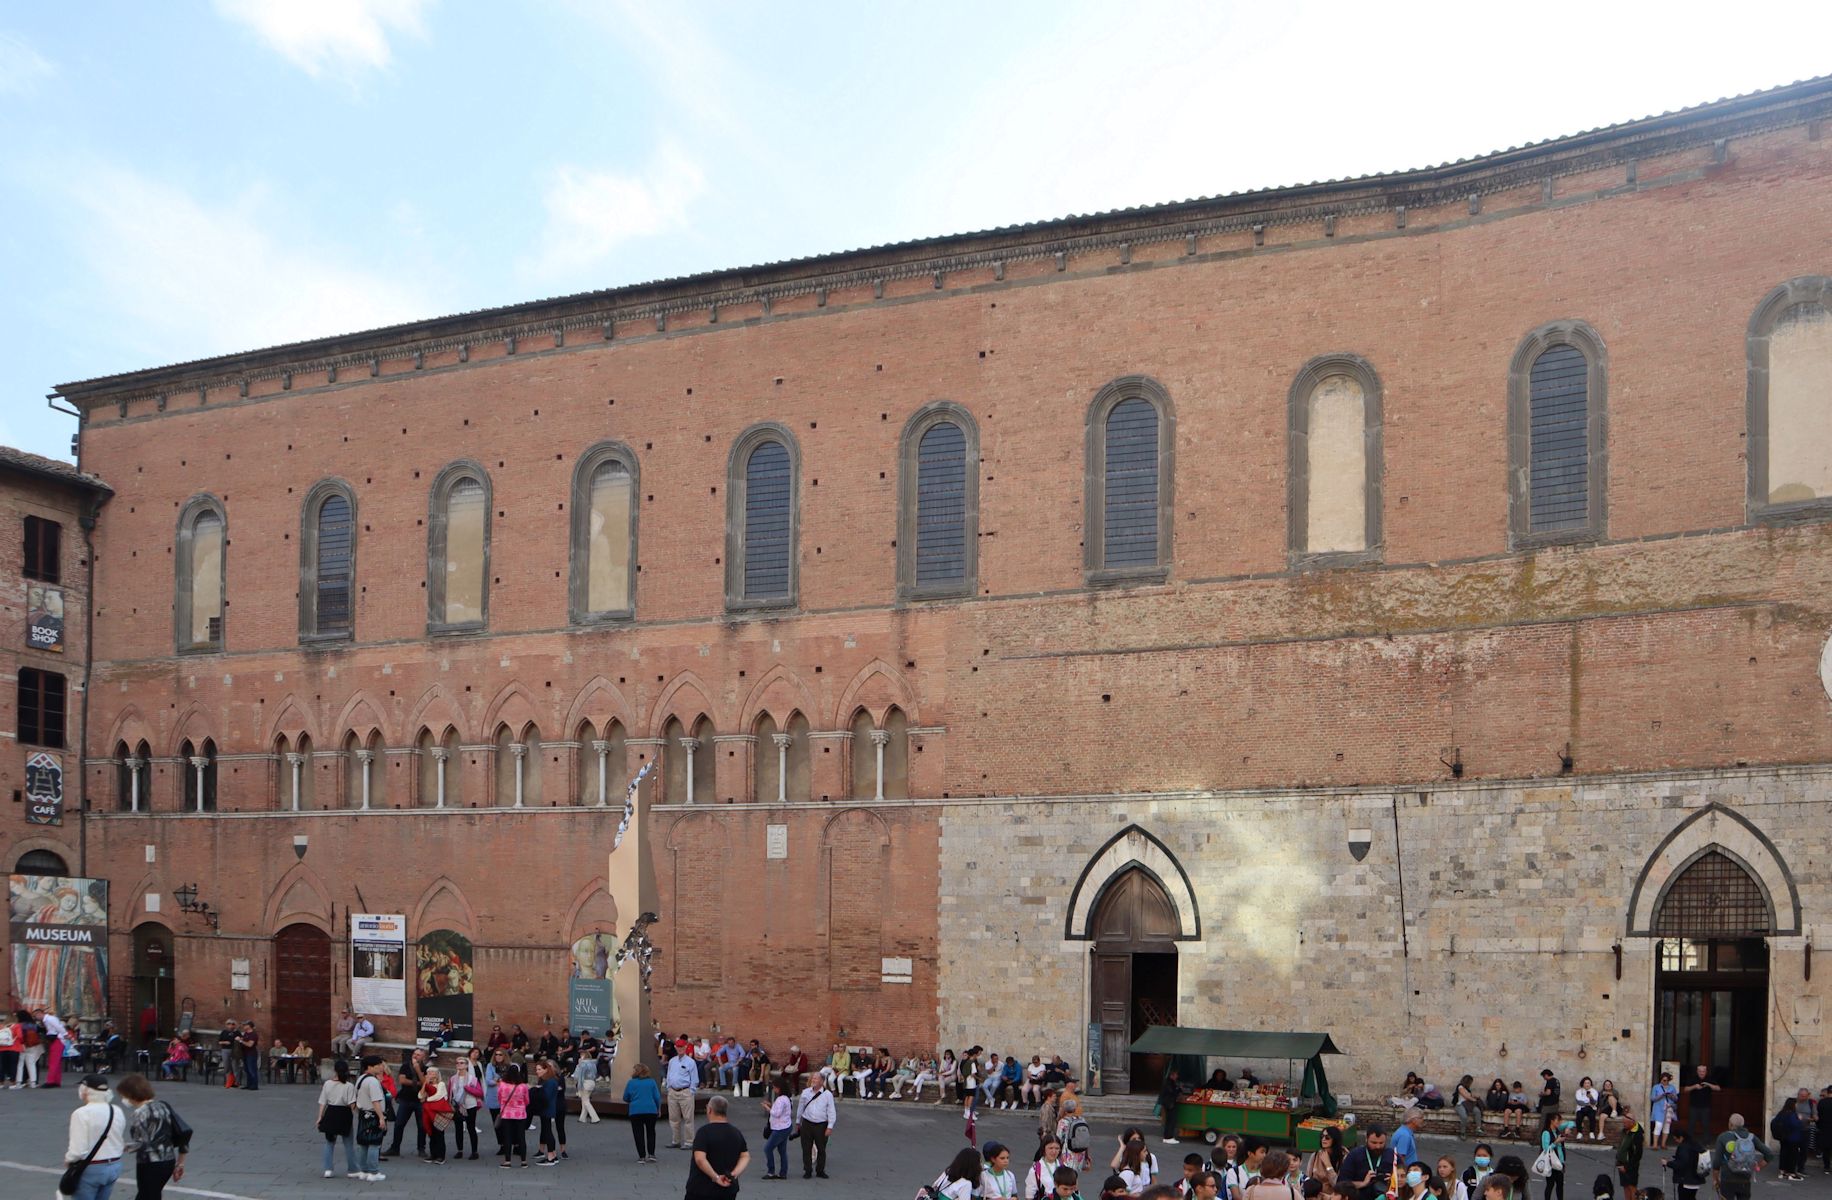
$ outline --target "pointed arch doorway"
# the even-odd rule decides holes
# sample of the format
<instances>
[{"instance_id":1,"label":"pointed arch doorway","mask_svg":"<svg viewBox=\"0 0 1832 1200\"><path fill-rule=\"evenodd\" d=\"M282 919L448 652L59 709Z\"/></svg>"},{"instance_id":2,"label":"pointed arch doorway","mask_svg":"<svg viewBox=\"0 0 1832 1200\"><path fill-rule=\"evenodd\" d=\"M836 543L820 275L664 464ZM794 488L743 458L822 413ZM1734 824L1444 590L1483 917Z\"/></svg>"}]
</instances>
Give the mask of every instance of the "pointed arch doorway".
<instances>
[{"instance_id":1,"label":"pointed arch doorway","mask_svg":"<svg viewBox=\"0 0 1832 1200\"><path fill-rule=\"evenodd\" d=\"M1655 1071L1663 1061L1678 1064L1676 1081L1682 1089L1694 1080L1700 1064L1720 1090L1710 1094L1710 1130L1722 1131L1731 1113L1744 1114L1752 1130L1764 1129L1769 987L1769 935L1776 931L1775 913L1768 893L1739 860L1715 846L1701 852L1675 874L1656 902L1651 930L1656 937ZM1680 1121L1691 1116L1690 1096L1682 1093Z\"/></svg>"},{"instance_id":2,"label":"pointed arch doorway","mask_svg":"<svg viewBox=\"0 0 1832 1200\"><path fill-rule=\"evenodd\" d=\"M1150 872L1135 866L1112 878L1096 900L1089 930L1094 940L1090 1018L1100 1026L1102 1090L1106 1095L1157 1091L1168 1061L1157 1055L1132 1055L1130 1045L1148 1026L1176 1024L1178 963L1176 942L1181 930L1177 909L1162 884Z\"/></svg>"}]
</instances>

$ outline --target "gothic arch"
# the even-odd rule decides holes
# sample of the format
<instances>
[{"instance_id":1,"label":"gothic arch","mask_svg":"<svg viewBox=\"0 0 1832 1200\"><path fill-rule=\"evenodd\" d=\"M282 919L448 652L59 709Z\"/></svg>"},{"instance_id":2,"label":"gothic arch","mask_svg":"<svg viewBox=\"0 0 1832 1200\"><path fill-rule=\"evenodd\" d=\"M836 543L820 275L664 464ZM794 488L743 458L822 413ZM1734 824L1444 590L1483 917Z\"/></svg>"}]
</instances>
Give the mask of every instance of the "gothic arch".
<instances>
[{"instance_id":1,"label":"gothic arch","mask_svg":"<svg viewBox=\"0 0 1832 1200\"><path fill-rule=\"evenodd\" d=\"M902 710L911 725L918 725L916 701L908 682L888 663L881 659L874 659L862 668L847 685L838 704L836 721L849 721L857 708L864 707L871 712L874 724L882 728L885 711L892 703ZM875 676L885 680L891 693L889 697L871 696L867 690Z\"/></svg>"},{"instance_id":2,"label":"gothic arch","mask_svg":"<svg viewBox=\"0 0 1832 1200\"><path fill-rule=\"evenodd\" d=\"M33 851L44 850L55 854L64 859L68 865L78 862L78 856L74 847L48 837L24 837L12 842L5 848L4 859L0 859L0 867L10 873L20 858ZM111 894L111 906L114 901Z\"/></svg>"},{"instance_id":3,"label":"gothic arch","mask_svg":"<svg viewBox=\"0 0 1832 1200\"><path fill-rule=\"evenodd\" d=\"M124 926L131 928L148 921L166 925L172 918L170 914L164 911L150 912L145 907L145 899L149 892L164 897L169 894L160 871L156 868L144 875L126 896L131 897ZM117 898L111 886L110 907L116 903Z\"/></svg>"},{"instance_id":4,"label":"gothic arch","mask_svg":"<svg viewBox=\"0 0 1832 1200\"><path fill-rule=\"evenodd\" d=\"M355 733L359 742L366 742L371 733L380 732L385 744L398 744L385 725L377 705L363 692L359 691L349 699L331 727L340 733L350 732Z\"/></svg>"},{"instance_id":5,"label":"gothic arch","mask_svg":"<svg viewBox=\"0 0 1832 1200\"><path fill-rule=\"evenodd\" d=\"M1794 877L1773 841L1748 818L1721 803L1711 802L1679 823L1657 846L1642 867L1630 897L1626 928L1629 936L1652 937L1655 914L1669 887L1689 865L1712 850L1723 854L1747 871L1764 893L1773 914L1773 935L1794 936L1801 932L1801 905Z\"/></svg>"},{"instance_id":6,"label":"gothic arch","mask_svg":"<svg viewBox=\"0 0 1832 1200\"><path fill-rule=\"evenodd\" d=\"M195 745L200 745L206 740L218 741L220 753L221 740L219 731L210 727L204 708L200 704L192 703L183 710L172 727L173 731L166 756L176 758L181 756L181 748L187 739Z\"/></svg>"},{"instance_id":7,"label":"gothic arch","mask_svg":"<svg viewBox=\"0 0 1832 1200\"><path fill-rule=\"evenodd\" d=\"M1161 840L1135 823L1117 832L1092 856L1071 891L1065 925L1065 939L1091 941L1090 921L1105 890L1129 869L1138 868L1157 882L1177 908L1180 932L1176 940L1185 941L1201 939L1200 911L1189 877L1177 858Z\"/></svg>"},{"instance_id":8,"label":"gothic arch","mask_svg":"<svg viewBox=\"0 0 1832 1200\"><path fill-rule=\"evenodd\" d=\"M743 702L739 728L750 729L760 712L770 711L773 717L780 715L785 726L788 710L797 709L813 723L818 720L818 702L814 694L798 675L779 662L763 674L751 689ZM769 707L764 704L768 691L780 684L793 692L794 699L787 705Z\"/></svg>"},{"instance_id":9,"label":"gothic arch","mask_svg":"<svg viewBox=\"0 0 1832 1200\"><path fill-rule=\"evenodd\" d=\"M310 708L300 702L294 694L288 693L275 708L273 717L269 723L261 745L270 747L281 734L285 734L296 743L298 735L302 733L310 737L314 746L320 742L319 730Z\"/></svg>"},{"instance_id":10,"label":"gothic arch","mask_svg":"<svg viewBox=\"0 0 1832 1200\"><path fill-rule=\"evenodd\" d=\"M458 884L447 876L439 876L423 891L411 914L409 929L417 934L432 928L450 928L474 940L478 931L475 913ZM435 914L432 907L442 899L448 900Z\"/></svg>"},{"instance_id":11,"label":"gothic arch","mask_svg":"<svg viewBox=\"0 0 1832 1200\"><path fill-rule=\"evenodd\" d=\"M110 733L104 745L112 747L124 741L131 747L142 741L146 741L150 747L155 739L147 733L149 725L137 706L130 703L119 712L110 728Z\"/></svg>"},{"instance_id":12,"label":"gothic arch","mask_svg":"<svg viewBox=\"0 0 1832 1200\"><path fill-rule=\"evenodd\" d=\"M831 844L836 826L843 822L854 823L861 817L873 830L880 846L888 847L891 840L887 823L877 813L865 808L853 807L842 809L831 816L823 825L821 839L823 850Z\"/></svg>"},{"instance_id":13,"label":"gothic arch","mask_svg":"<svg viewBox=\"0 0 1832 1200\"><path fill-rule=\"evenodd\" d=\"M506 684L489 703L482 727L487 737L493 737L500 726L506 725L513 731L524 731L531 723L538 728L543 726L540 707L526 687L517 681Z\"/></svg>"},{"instance_id":14,"label":"gothic arch","mask_svg":"<svg viewBox=\"0 0 1832 1200\"><path fill-rule=\"evenodd\" d=\"M586 883L577 893L562 925L568 946L587 934L603 930L621 935L624 931L620 923L620 917L614 897L609 894L606 879L600 876ZM609 917L602 915L608 910Z\"/></svg>"},{"instance_id":15,"label":"gothic arch","mask_svg":"<svg viewBox=\"0 0 1832 1200\"><path fill-rule=\"evenodd\" d=\"M716 730L721 724L710 699L711 692L693 671L683 671L667 684L651 711L649 724L654 737L661 737L670 716L678 716L684 729L690 732L697 717L703 713L710 718ZM699 697L698 705L689 702L677 706L676 697L687 688Z\"/></svg>"},{"instance_id":16,"label":"gothic arch","mask_svg":"<svg viewBox=\"0 0 1832 1200\"><path fill-rule=\"evenodd\" d=\"M422 728L433 730L435 740L440 740L447 728L455 730L461 743L472 741L463 709L441 685L434 685L425 692L417 702L404 729L416 739Z\"/></svg>"},{"instance_id":17,"label":"gothic arch","mask_svg":"<svg viewBox=\"0 0 1832 1200\"><path fill-rule=\"evenodd\" d=\"M595 728L601 731L614 719L627 730L632 726L632 709L621 691L600 674L588 681L575 700L560 731L563 736L570 736L584 720L591 720Z\"/></svg>"},{"instance_id":18,"label":"gothic arch","mask_svg":"<svg viewBox=\"0 0 1832 1200\"><path fill-rule=\"evenodd\" d=\"M298 862L282 875L272 889L264 914L265 928L271 933L291 924L302 923L318 928L335 939L339 936L335 926L335 906L329 897L329 890L317 874L303 862Z\"/></svg>"}]
</instances>

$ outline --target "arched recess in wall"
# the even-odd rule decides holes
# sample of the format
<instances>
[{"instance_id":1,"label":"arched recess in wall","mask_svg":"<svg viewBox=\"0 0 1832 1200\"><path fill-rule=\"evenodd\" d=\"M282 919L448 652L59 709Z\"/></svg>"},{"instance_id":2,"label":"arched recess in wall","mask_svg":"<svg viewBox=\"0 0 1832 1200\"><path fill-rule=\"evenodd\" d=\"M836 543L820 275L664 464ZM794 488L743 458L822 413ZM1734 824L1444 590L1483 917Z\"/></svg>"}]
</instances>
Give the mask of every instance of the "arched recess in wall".
<instances>
[{"instance_id":1,"label":"arched recess in wall","mask_svg":"<svg viewBox=\"0 0 1832 1200\"><path fill-rule=\"evenodd\" d=\"M284 873L271 890L264 916L264 929L275 930L287 925L308 924L332 935L335 930L334 909L329 890L315 872L303 862L298 862Z\"/></svg>"},{"instance_id":2,"label":"arched recess in wall","mask_svg":"<svg viewBox=\"0 0 1832 1200\"><path fill-rule=\"evenodd\" d=\"M710 816L689 815L676 820L669 829L666 845L671 853L672 895L666 923L671 944L667 958L672 962L676 987L717 987L723 983L723 938L716 931L725 928L728 915L724 910L730 853L724 823Z\"/></svg>"},{"instance_id":3,"label":"arched recess in wall","mask_svg":"<svg viewBox=\"0 0 1832 1200\"><path fill-rule=\"evenodd\" d=\"M826 882L829 988L836 990L876 989L882 984L885 888L891 876L890 866L891 840L886 825L878 815L860 808L836 813L823 830L821 854Z\"/></svg>"},{"instance_id":4,"label":"arched recess in wall","mask_svg":"<svg viewBox=\"0 0 1832 1200\"><path fill-rule=\"evenodd\" d=\"M412 910L408 928L410 932L440 928L449 929L474 938L477 930L475 913L458 884L447 876L439 876L424 889Z\"/></svg>"},{"instance_id":5,"label":"arched recess in wall","mask_svg":"<svg viewBox=\"0 0 1832 1200\"><path fill-rule=\"evenodd\" d=\"M1065 925L1065 938L1072 940L1092 940L1091 919L1106 888L1129 870L1137 868L1156 880L1177 909L1180 931L1176 941L1188 941L1201 939L1200 909L1187 873L1167 845L1135 823L1117 832L1092 856L1071 891Z\"/></svg>"},{"instance_id":6,"label":"arched recess in wall","mask_svg":"<svg viewBox=\"0 0 1832 1200\"><path fill-rule=\"evenodd\" d=\"M1772 936L1789 936L1801 933L1801 905L1794 876L1772 840L1750 820L1727 806L1713 802L1703 807L1678 824L1647 858L1631 893L1627 922L1628 936L1654 937L1660 905L1670 886L1695 862L1710 852L1721 853L1746 871L1764 893L1773 916Z\"/></svg>"},{"instance_id":7,"label":"arched recess in wall","mask_svg":"<svg viewBox=\"0 0 1832 1200\"><path fill-rule=\"evenodd\" d=\"M620 933L618 910L614 898L609 894L605 878L601 876L593 879L580 888L567 912L563 927L569 944L586 935L597 932Z\"/></svg>"}]
</instances>

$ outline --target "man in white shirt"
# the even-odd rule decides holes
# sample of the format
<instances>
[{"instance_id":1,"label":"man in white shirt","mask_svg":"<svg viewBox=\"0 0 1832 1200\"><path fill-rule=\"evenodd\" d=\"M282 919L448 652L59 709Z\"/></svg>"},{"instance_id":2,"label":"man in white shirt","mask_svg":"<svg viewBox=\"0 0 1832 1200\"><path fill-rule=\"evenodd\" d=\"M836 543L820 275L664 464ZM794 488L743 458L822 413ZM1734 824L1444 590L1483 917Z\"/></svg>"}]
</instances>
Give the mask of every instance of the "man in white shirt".
<instances>
[{"instance_id":1,"label":"man in white shirt","mask_svg":"<svg viewBox=\"0 0 1832 1200\"><path fill-rule=\"evenodd\" d=\"M40 1016L40 1023L43 1029L46 1053L44 1083L46 1087L57 1087L61 1085L64 1055L71 1044L68 1038L67 1027L53 1011L48 1008Z\"/></svg>"},{"instance_id":2,"label":"man in white shirt","mask_svg":"<svg viewBox=\"0 0 1832 1200\"><path fill-rule=\"evenodd\" d=\"M686 1149L691 1146L695 1132L694 1115L695 1094L699 1073L693 1058L685 1054L678 1054L668 1061L664 1079L671 1139L670 1148Z\"/></svg>"},{"instance_id":3,"label":"man in white shirt","mask_svg":"<svg viewBox=\"0 0 1832 1200\"><path fill-rule=\"evenodd\" d=\"M827 1089L825 1081L821 1075L815 1074L809 1077L809 1086L801 1092L798 1101L799 1127L805 1178L828 1178L826 1171L826 1147L836 1121L837 1109L832 1092Z\"/></svg>"},{"instance_id":4,"label":"man in white shirt","mask_svg":"<svg viewBox=\"0 0 1832 1200\"><path fill-rule=\"evenodd\" d=\"M86 1075L78 1085L79 1107L70 1115L69 1138L64 1161L68 1164L90 1159L74 1194L79 1197L91 1197L107 1191L119 1179L128 1118L114 1107L107 1079L99 1075Z\"/></svg>"},{"instance_id":5,"label":"man in white shirt","mask_svg":"<svg viewBox=\"0 0 1832 1200\"><path fill-rule=\"evenodd\" d=\"M352 1056L361 1058L366 1044L376 1036L373 1023L361 1014L355 1014L355 1020L350 1032L349 1039Z\"/></svg>"}]
</instances>

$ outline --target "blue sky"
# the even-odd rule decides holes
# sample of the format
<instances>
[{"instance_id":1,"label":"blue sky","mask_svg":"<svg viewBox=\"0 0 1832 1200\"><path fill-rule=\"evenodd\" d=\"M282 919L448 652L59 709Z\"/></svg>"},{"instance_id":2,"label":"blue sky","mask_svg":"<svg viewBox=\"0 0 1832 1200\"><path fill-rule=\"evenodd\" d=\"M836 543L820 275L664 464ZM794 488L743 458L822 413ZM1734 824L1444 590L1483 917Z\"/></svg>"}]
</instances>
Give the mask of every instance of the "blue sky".
<instances>
[{"instance_id":1,"label":"blue sky","mask_svg":"<svg viewBox=\"0 0 1832 1200\"><path fill-rule=\"evenodd\" d=\"M705 270L1101 209L1441 162L1832 71L1832 4L1782 2L1750 7L1606 2L1531 18L1512 6L1446 2L1233 4L1020 2L861 4L427 0L223 0L57 5L0 0L0 313L11 333L0 366L0 441L65 458L75 421L45 409L43 395L60 382L410 319Z\"/></svg>"}]
</instances>

